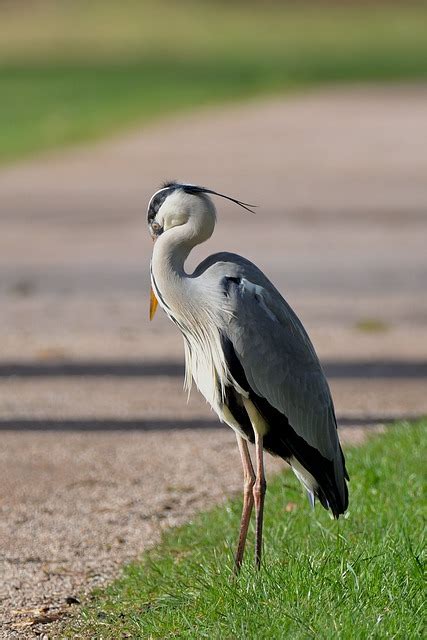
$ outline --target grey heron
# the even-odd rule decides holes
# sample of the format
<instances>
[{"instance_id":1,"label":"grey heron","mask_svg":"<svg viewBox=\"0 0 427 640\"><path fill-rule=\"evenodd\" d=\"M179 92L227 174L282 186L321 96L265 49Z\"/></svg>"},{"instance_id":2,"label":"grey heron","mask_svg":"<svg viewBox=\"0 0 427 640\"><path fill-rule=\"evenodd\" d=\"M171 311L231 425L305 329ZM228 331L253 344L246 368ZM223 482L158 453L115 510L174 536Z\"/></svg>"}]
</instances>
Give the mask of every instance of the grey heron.
<instances>
[{"instance_id":1,"label":"grey heron","mask_svg":"<svg viewBox=\"0 0 427 640\"><path fill-rule=\"evenodd\" d=\"M255 504L256 520L255 562L258 569L261 563L263 512L266 485L263 456L264 450L287 461L307 492L313 507L316 497L337 519L348 507L347 474L337 431L337 426L331 393L314 348L300 320L268 278L250 261L238 255L224 252L209 256L191 273L185 272L185 262L192 249L212 236L216 221L216 210L210 195L226 198L249 210L251 205L204 187L169 181L150 198L147 215L150 234L155 242L151 264L151 294L150 319L154 314L158 303L182 332L185 351L185 387L189 392L193 381L222 421L235 430L244 473L243 507L235 563L236 571L241 567L252 509ZM248 449L248 442L255 444L255 469Z\"/></svg>"}]
</instances>

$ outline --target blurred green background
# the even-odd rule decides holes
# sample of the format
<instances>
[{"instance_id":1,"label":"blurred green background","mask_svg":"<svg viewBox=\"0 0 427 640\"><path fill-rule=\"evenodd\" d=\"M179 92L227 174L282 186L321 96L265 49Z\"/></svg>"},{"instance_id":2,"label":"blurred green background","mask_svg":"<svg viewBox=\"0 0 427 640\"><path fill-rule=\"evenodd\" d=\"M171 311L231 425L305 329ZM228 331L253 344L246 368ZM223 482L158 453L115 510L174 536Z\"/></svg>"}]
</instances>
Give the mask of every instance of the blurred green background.
<instances>
[{"instance_id":1,"label":"blurred green background","mask_svg":"<svg viewBox=\"0 0 427 640\"><path fill-rule=\"evenodd\" d=\"M96 138L177 110L327 83L420 79L427 77L427 3L395 2L272 2L140 0L105 1L61 0L0 1L0 162L15 160L34 152Z\"/></svg>"}]
</instances>

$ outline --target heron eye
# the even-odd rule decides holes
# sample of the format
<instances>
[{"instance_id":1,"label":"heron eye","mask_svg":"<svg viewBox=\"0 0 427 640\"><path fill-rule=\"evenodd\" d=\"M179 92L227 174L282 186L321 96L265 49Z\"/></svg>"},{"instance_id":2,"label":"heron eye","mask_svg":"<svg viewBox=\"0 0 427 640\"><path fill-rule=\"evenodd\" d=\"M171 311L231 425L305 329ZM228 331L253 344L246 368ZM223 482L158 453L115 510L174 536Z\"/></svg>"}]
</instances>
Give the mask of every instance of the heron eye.
<instances>
[{"instance_id":1,"label":"heron eye","mask_svg":"<svg viewBox=\"0 0 427 640\"><path fill-rule=\"evenodd\" d=\"M161 227L159 223L155 222L154 221L151 225L152 231L156 233L156 232L160 231Z\"/></svg>"}]
</instances>

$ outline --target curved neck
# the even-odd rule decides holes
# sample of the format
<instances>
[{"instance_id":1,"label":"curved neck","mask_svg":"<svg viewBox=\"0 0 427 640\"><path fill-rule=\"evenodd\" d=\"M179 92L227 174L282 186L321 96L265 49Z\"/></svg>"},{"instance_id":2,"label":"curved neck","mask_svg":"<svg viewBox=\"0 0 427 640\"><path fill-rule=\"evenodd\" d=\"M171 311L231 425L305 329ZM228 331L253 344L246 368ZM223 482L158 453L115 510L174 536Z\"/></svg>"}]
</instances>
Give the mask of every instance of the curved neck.
<instances>
[{"instance_id":1,"label":"curved neck","mask_svg":"<svg viewBox=\"0 0 427 640\"><path fill-rule=\"evenodd\" d=\"M180 203L166 201L163 207L167 206L169 202L169 209L161 210L165 230L156 241L154 247L151 266L154 291L160 294L159 304L173 311L176 316L185 315L186 310L192 307L196 303L194 299L194 280L185 273L184 264L192 248L208 239L212 235L215 225L215 209L213 203L207 198L196 198L192 195L190 200L182 206L182 212L187 214L186 222L171 226L181 206Z\"/></svg>"},{"instance_id":2,"label":"curved neck","mask_svg":"<svg viewBox=\"0 0 427 640\"><path fill-rule=\"evenodd\" d=\"M158 278L163 280L163 277L172 274L179 277L187 277L184 269L184 265L187 258L192 249L198 242L193 242L185 228L186 224L170 229L159 237L154 246L152 258L152 268Z\"/></svg>"},{"instance_id":3,"label":"curved neck","mask_svg":"<svg viewBox=\"0 0 427 640\"><path fill-rule=\"evenodd\" d=\"M159 302L161 306L166 306L178 317L184 318L191 310L196 301L192 299L194 295L192 280L185 271L184 266L186 260L193 247L208 239L212 232L213 228L207 233L200 228L200 224L189 221L185 224L168 229L159 237L154 246L151 266L154 291L158 291L160 295Z\"/></svg>"}]
</instances>

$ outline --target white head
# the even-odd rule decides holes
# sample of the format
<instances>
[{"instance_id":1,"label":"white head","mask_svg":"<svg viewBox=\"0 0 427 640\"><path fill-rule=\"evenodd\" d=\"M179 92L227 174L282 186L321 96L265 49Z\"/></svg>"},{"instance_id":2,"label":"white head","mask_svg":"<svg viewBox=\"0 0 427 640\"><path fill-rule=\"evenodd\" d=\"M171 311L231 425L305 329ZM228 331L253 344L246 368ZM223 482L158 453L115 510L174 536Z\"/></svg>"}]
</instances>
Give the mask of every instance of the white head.
<instances>
[{"instance_id":1,"label":"white head","mask_svg":"<svg viewBox=\"0 0 427 640\"><path fill-rule=\"evenodd\" d=\"M165 234L178 227L182 227L182 233L178 233L182 242L184 239L193 246L207 240L212 234L215 226L216 216L215 206L210 198L204 193L192 193L185 190L181 185L173 184L165 187L154 194L150 201L148 209L148 225L151 236L155 241L160 235Z\"/></svg>"},{"instance_id":2,"label":"white head","mask_svg":"<svg viewBox=\"0 0 427 640\"><path fill-rule=\"evenodd\" d=\"M183 234L179 234L181 238L194 246L206 240L213 234L216 218L216 212L214 204L208 194L217 195L231 200L246 209L250 210L245 203L203 187L183 183L169 182L153 195L148 205L147 222L151 236L155 241L160 235L178 227L183 227Z\"/></svg>"}]
</instances>

